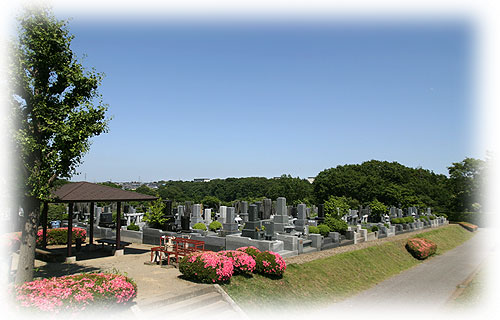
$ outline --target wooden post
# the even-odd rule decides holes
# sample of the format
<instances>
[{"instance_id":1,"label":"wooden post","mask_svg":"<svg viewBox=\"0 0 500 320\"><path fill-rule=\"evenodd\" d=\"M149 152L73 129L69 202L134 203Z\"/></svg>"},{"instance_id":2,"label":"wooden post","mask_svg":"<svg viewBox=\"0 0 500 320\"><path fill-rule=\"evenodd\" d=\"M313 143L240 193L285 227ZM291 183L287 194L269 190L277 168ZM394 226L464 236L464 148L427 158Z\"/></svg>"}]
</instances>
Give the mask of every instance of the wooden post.
<instances>
[{"instance_id":1,"label":"wooden post","mask_svg":"<svg viewBox=\"0 0 500 320\"><path fill-rule=\"evenodd\" d=\"M43 234L42 243L42 247L45 248L46 248L47 240L47 225L48 207L48 203L46 202L44 202L42 212L42 218L41 216L42 222Z\"/></svg>"},{"instance_id":2,"label":"wooden post","mask_svg":"<svg viewBox=\"0 0 500 320\"><path fill-rule=\"evenodd\" d=\"M71 201L68 205L68 212L69 210L68 219L68 229L67 236L68 234L67 241L67 257L71 257L72 255L71 249L72 247L72 234L73 214L73 204Z\"/></svg>"},{"instance_id":3,"label":"wooden post","mask_svg":"<svg viewBox=\"0 0 500 320\"><path fill-rule=\"evenodd\" d=\"M89 245L91 246L93 245L94 231L94 202L91 202L90 207L90 219L89 226L90 224L89 235Z\"/></svg>"},{"instance_id":4,"label":"wooden post","mask_svg":"<svg viewBox=\"0 0 500 320\"><path fill-rule=\"evenodd\" d=\"M121 202L117 202L117 208L116 227L116 250L119 250L120 248L120 241L121 221Z\"/></svg>"}]
</instances>

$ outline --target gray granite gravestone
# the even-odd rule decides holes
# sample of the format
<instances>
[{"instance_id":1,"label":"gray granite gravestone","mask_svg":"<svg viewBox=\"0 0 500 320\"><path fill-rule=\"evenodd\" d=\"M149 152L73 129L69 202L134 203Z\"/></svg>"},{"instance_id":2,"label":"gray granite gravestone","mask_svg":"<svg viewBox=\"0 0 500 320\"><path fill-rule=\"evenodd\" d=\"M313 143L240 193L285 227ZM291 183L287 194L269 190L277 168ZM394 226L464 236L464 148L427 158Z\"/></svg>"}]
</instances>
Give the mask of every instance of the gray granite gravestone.
<instances>
[{"instance_id":1,"label":"gray granite gravestone","mask_svg":"<svg viewBox=\"0 0 500 320\"><path fill-rule=\"evenodd\" d=\"M246 201L242 201L240 211L241 209L240 216L241 218L243 223L247 222L248 220L248 202Z\"/></svg>"},{"instance_id":2,"label":"gray granite gravestone","mask_svg":"<svg viewBox=\"0 0 500 320\"><path fill-rule=\"evenodd\" d=\"M284 232L285 230L285 226L289 225L289 218L287 214L286 199L283 197L278 197L277 200L276 209L276 213L273 218L275 232Z\"/></svg>"},{"instance_id":3,"label":"gray granite gravestone","mask_svg":"<svg viewBox=\"0 0 500 320\"><path fill-rule=\"evenodd\" d=\"M318 220L318 225L324 222L325 217L324 210L324 205L322 204L318 204L318 216L316 218L317 222Z\"/></svg>"},{"instance_id":4,"label":"gray granite gravestone","mask_svg":"<svg viewBox=\"0 0 500 320\"><path fill-rule=\"evenodd\" d=\"M261 239L261 235L260 231L262 228L261 222L258 217L258 210L257 205L253 204L252 203L249 207L248 220L245 224L244 228L241 235L243 237L249 237L253 239L259 240Z\"/></svg>"},{"instance_id":5,"label":"gray granite gravestone","mask_svg":"<svg viewBox=\"0 0 500 320\"><path fill-rule=\"evenodd\" d=\"M204 222L202 217L201 214L201 205L199 204L194 204L193 207L193 211L191 217L190 226L192 227L197 223L202 223Z\"/></svg>"},{"instance_id":6,"label":"gray granite gravestone","mask_svg":"<svg viewBox=\"0 0 500 320\"><path fill-rule=\"evenodd\" d=\"M227 207L226 216L226 221L223 225L223 231L225 235L237 233L239 232L238 228L238 224L235 221L235 208L233 207Z\"/></svg>"},{"instance_id":7,"label":"gray granite gravestone","mask_svg":"<svg viewBox=\"0 0 500 320\"><path fill-rule=\"evenodd\" d=\"M295 230L300 231L298 232L303 232L307 223L307 208L305 204L302 203L297 206L297 219L295 222Z\"/></svg>"},{"instance_id":8,"label":"gray granite gravestone","mask_svg":"<svg viewBox=\"0 0 500 320\"><path fill-rule=\"evenodd\" d=\"M270 199L264 199L263 202L263 219L265 220L270 219L272 211L272 200Z\"/></svg>"}]
</instances>

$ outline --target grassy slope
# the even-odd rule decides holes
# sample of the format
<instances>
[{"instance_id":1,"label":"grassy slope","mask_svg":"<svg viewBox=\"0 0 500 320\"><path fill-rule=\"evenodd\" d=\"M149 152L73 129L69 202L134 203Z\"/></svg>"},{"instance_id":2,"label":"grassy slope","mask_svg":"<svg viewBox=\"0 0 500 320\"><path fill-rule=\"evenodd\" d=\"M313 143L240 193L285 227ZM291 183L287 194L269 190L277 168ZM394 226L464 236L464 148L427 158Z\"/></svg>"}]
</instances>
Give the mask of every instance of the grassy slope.
<instances>
[{"instance_id":1,"label":"grassy slope","mask_svg":"<svg viewBox=\"0 0 500 320\"><path fill-rule=\"evenodd\" d=\"M231 279L231 283L223 286L227 293L246 311L273 305L274 308L281 306L289 310L295 306L304 308L306 300L308 306L313 307L324 303L337 301L357 293L422 262L412 257L405 249L406 240L388 242L363 249L344 253L298 265L294 264L288 265L284 277L278 280L272 280L256 274L251 278L236 276ZM418 235L438 243L438 255L458 245L471 238L473 234L458 225L451 225L446 227L422 233Z\"/></svg>"}]
</instances>

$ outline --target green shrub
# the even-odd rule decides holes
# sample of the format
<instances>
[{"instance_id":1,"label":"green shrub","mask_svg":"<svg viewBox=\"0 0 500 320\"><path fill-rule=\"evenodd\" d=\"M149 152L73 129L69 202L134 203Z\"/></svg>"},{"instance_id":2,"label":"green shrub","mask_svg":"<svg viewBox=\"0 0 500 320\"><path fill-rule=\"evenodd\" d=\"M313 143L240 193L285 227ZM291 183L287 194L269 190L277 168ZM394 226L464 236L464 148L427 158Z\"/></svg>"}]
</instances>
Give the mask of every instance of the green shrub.
<instances>
[{"instance_id":1,"label":"green shrub","mask_svg":"<svg viewBox=\"0 0 500 320\"><path fill-rule=\"evenodd\" d=\"M348 228L348 226L346 222L340 219L333 218L331 217L327 217L324 222L329 228L330 230L330 232L338 232L344 235Z\"/></svg>"},{"instance_id":2,"label":"green shrub","mask_svg":"<svg viewBox=\"0 0 500 320\"><path fill-rule=\"evenodd\" d=\"M437 218L433 215L432 215L430 216L429 217L430 220L434 220Z\"/></svg>"},{"instance_id":3,"label":"green shrub","mask_svg":"<svg viewBox=\"0 0 500 320\"><path fill-rule=\"evenodd\" d=\"M127 230L136 231L140 231L140 227L134 223L132 222L131 224L127 226Z\"/></svg>"},{"instance_id":4,"label":"green shrub","mask_svg":"<svg viewBox=\"0 0 500 320\"><path fill-rule=\"evenodd\" d=\"M448 219L448 215L443 213L440 213L436 214L436 216L440 216L445 218Z\"/></svg>"},{"instance_id":5,"label":"green shrub","mask_svg":"<svg viewBox=\"0 0 500 320\"><path fill-rule=\"evenodd\" d=\"M402 223L411 223L415 222L414 218L410 216L402 218L404 222Z\"/></svg>"},{"instance_id":6,"label":"green shrub","mask_svg":"<svg viewBox=\"0 0 500 320\"><path fill-rule=\"evenodd\" d=\"M198 230L207 230L207 228L205 224L203 223L197 223L191 228Z\"/></svg>"},{"instance_id":7,"label":"green shrub","mask_svg":"<svg viewBox=\"0 0 500 320\"><path fill-rule=\"evenodd\" d=\"M312 234L319 234L320 232L317 226L309 226L309 233Z\"/></svg>"},{"instance_id":8,"label":"green shrub","mask_svg":"<svg viewBox=\"0 0 500 320\"><path fill-rule=\"evenodd\" d=\"M319 233L323 236L325 237L328 236L329 232L331 232L331 230L329 226L325 224L320 224L318 227Z\"/></svg>"},{"instance_id":9,"label":"green shrub","mask_svg":"<svg viewBox=\"0 0 500 320\"><path fill-rule=\"evenodd\" d=\"M403 218L393 218L392 220L391 218L391 223L394 224L399 224L403 223L404 219L403 221Z\"/></svg>"},{"instance_id":10,"label":"green shrub","mask_svg":"<svg viewBox=\"0 0 500 320\"><path fill-rule=\"evenodd\" d=\"M378 226L373 226L370 228L370 232L372 232L379 231L379 230Z\"/></svg>"},{"instance_id":11,"label":"green shrub","mask_svg":"<svg viewBox=\"0 0 500 320\"><path fill-rule=\"evenodd\" d=\"M222 228L222 224L218 221L212 221L209 225L209 229L212 231L216 231Z\"/></svg>"}]
</instances>

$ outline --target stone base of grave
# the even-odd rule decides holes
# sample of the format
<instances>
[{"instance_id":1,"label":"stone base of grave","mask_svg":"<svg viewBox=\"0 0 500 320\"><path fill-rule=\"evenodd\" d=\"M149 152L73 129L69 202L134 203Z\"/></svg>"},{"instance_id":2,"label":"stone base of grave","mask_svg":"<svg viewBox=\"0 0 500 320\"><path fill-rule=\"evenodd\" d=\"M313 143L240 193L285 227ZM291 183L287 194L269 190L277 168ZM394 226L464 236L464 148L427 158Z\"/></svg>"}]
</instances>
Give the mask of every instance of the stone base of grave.
<instances>
[{"instance_id":1,"label":"stone base of grave","mask_svg":"<svg viewBox=\"0 0 500 320\"><path fill-rule=\"evenodd\" d=\"M267 241L269 240L258 240L245 237L238 235L228 235L226 238L226 250L234 250L241 247L253 246L262 251L268 250L275 252L279 252L284 250L284 242L279 240Z\"/></svg>"},{"instance_id":2,"label":"stone base of grave","mask_svg":"<svg viewBox=\"0 0 500 320\"><path fill-rule=\"evenodd\" d=\"M253 230L243 229L241 235L243 237L252 238L250 239L260 240L261 238L261 232L259 231Z\"/></svg>"},{"instance_id":3,"label":"stone base of grave","mask_svg":"<svg viewBox=\"0 0 500 320\"><path fill-rule=\"evenodd\" d=\"M72 256L70 257L66 257L65 259L65 263L75 263L76 261L76 256Z\"/></svg>"},{"instance_id":4,"label":"stone base of grave","mask_svg":"<svg viewBox=\"0 0 500 320\"><path fill-rule=\"evenodd\" d=\"M115 248L113 255L116 256L123 256L124 254L124 249L120 249L116 250Z\"/></svg>"}]
</instances>

